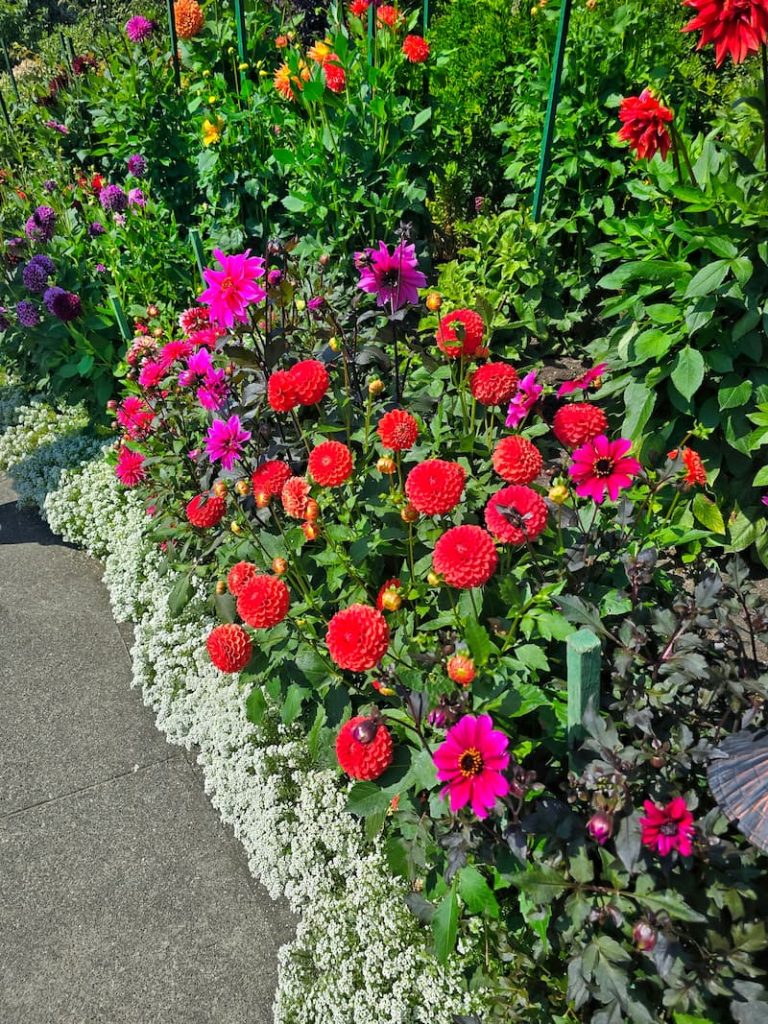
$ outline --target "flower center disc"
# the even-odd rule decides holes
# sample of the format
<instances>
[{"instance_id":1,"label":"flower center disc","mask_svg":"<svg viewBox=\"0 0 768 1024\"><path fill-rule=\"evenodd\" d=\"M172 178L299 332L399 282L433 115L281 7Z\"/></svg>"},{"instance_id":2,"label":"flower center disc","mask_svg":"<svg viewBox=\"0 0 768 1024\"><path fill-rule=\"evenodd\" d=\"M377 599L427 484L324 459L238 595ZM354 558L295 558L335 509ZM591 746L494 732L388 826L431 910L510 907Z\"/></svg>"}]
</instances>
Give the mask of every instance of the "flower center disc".
<instances>
[{"instance_id":1,"label":"flower center disc","mask_svg":"<svg viewBox=\"0 0 768 1024\"><path fill-rule=\"evenodd\" d=\"M597 477L606 477L610 476L613 469L613 461L608 458L598 458L594 464L594 471Z\"/></svg>"},{"instance_id":2,"label":"flower center disc","mask_svg":"<svg viewBox=\"0 0 768 1024\"><path fill-rule=\"evenodd\" d=\"M659 829L660 833L667 836L675 836L678 832L678 824L671 820L667 820Z\"/></svg>"},{"instance_id":3,"label":"flower center disc","mask_svg":"<svg viewBox=\"0 0 768 1024\"><path fill-rule=\"evenodd\" d=\"M483 759L480 751L476 748L472 747L464 751L459 758L458 765L462 775L465 777L470 777L475 776L481 773L483 769Z\"/></svg>"}]
</instances>

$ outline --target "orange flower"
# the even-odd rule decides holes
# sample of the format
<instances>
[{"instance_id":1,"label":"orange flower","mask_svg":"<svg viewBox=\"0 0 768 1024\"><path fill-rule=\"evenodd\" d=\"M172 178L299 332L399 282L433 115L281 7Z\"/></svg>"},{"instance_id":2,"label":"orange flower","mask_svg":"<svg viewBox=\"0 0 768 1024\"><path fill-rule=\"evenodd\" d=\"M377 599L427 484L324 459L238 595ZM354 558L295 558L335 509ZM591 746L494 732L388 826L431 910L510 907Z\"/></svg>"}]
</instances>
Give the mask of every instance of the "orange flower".
<instances>
[{"instance_id":1,"label":"orange flower","mask_svg":"<svg viewBox=\"0 0 768 1024\"><path fill-rule=\"evenodd\" d=\"M332 48L327 42L323 41L314 44L307 52L308 58L319 64L323 64L332 53Z\"/></svg>"},{"instance_id":2,"label":"orange flower","mask_svg":"<svg viewBox=\"0 0 768 1024\"><path fill-rule=\"evenodd\" d=\"M199 34L204 24L204 16L201 6L194 0L177 0L174 4L174 19L178 37L182 39L190 39Z\"/></svg>"},{"instance_id":3,"label":"orange flower","mask_svg":"<svg viewBox=\"0 0 768 1024\"><path fill-rule=\"evenodd\" d=\"M303 87L302 83L309 80L310 76L310 70L304 61L300 62L299 76L294 74L287 63L283 63L276 71L274 77L274 84L277 91L286 99L293 101L297 98L294 89L294 85L299 92Z\"/></svg>"},{"instance_id":4,"label":"orange flower","mask_svg":"<svg viewBox=\"0 0 768 1024\"><path fill-rule=\"evenodd\" d=\"M289 43L289 39L287 35L278 35L275 40L275 44L276 48L280 49L284 49L288 47Z\"/></svg>"},{"instance_id":5,"label":"orange flower","mask_svg":"<svg viewBox=\"0 0 768 1024\"><path fill-rule=\"evenodd\" d=\"M697 485L706 486L707 482L707 474L701 458L699 454L690 448L683 447L682 452L682 457L685 470L685 475L683 484L686 489ZM675 460L678 456L678 449L669 452L668 456L671 460Z\"/></svg>"}]
</instances>

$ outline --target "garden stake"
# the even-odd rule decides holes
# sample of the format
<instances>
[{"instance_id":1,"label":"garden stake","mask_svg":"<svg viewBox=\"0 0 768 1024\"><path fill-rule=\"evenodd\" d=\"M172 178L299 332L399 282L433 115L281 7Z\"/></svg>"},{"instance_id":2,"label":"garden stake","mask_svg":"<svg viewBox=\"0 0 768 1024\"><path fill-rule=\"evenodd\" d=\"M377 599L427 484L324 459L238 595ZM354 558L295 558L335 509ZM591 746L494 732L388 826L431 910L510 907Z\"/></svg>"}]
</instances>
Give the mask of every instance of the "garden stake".
<instances>
[{"instance_id":1,"label":"garden stake","mask_svg":"<svg viewBox=\"0 0 768 1024\"><path fill-rule=\"evenodd\" d=\"M532 211L534 221L538 222L541 218L544 188L551 158L551 152L562 73L572 0L562 0L558 29L555 46L554 65L551 80L539 161Z\"/></svg>"},{"instance_id":2,"label":"garden stake","mask_svg":"<svg viewBox=\"0 0 768 1024\"><path fill-rule=\"evenodd\" d=\"M205 283L204 275L205 263L204 254L199 233L197 229L193 228L189 232L189 237L201 279Z\"/></svg>"},{"instance_id":3,"label":"garden stake","mask_svg":"<svg viewBox=\"0 0 768 1024\"><path fill-rule=\"evenodd\" d=\"M61 50L65 65L71 69L71 62L64 34L59 29L58 34Z\"/></svg>"},{"instance_id":4,"label":"garden stake","mask_svg":"<svg viewBox=\"0 0 768 1024\"><path fill-rule=\"evenodd\" d=\"M422 21L423 29L421 30L425 36L428 28L429 14L429 0L424 0L423 5L423 16Z\"/></svg>"},{"instance_id":5,"label":"garden stake","mask_svg":"<svg viewBox=\"0 0 768 1024\"><path fill-rule=\"evenodd\" d=\"M244 0L234 0L235 17L237 36L237 41L239 58L241 63L246 61L246 29L244 13Z\"/></svg>"},{"instance_id":6,"label":"garden stake","mask_svg":"<svg viewBox=\"0 0 768 1024\"><path fill-rule=\"evenodd\" d=\"M368 8L367 15L368 16L367 25L368 64L371 65L374 63L374 55L373 48L375 27L374 26L374 7L372 3Z\"/></svg>"},{"instance_id":7,"label":"garden stake","mask_svg":"<svg viewBox=\"0 0 768 1024\"><path fill-rule=\"evenodd\" d=\"M117 295L110 295L110 302L123 340L128 341L132 338L132 334L119 299Z\"/></svg>"},{"instance_id":8,"label":"garden stake","mask_svg":"<svg viewBox=\"0 0 768 1024\"><path fill-rule=\"evenodd\" d=\"M9 129L12 129L11 121L5 101L1 91L0 92L0 109L2 112L8 125Z\"/></svg>"},{"instance_id":9,"label":"garden stake","mask_svg":"<svg viewBox=\"0 0 768 1024\"><path fill-rule=\"evenodd\" d=\"M19 102L20 98L17 83L12 68L5 40L2 40L2 48L7 71L17 102Z\"/></svg>"},{"instance_id":10,"label":"garden stake","mask_svg":"<svg viewBox=\"0 0 768 1024\"><path fill-rule=\"evenodd\" d=\"M583 717L591 699L596 710L600 706L601 641L591 629L583 628L568 637L566 641L567 657L567 692L568 698L567 725L568 744L571 749L584 736Z\"/></svg>"},{"instance_id":11,"label":"garden stake","mask_svg":"<svg viewBox=\"0 0 768 1024\"><path fill-rule=\"evenodd\" d=\"M168 17L170 39L171 43L171 52L173 65L175 86L178 92L181 83L178 50L178 41L175 22L174 4L172 0L166 0Z\"/></svg>"}]
</instances>

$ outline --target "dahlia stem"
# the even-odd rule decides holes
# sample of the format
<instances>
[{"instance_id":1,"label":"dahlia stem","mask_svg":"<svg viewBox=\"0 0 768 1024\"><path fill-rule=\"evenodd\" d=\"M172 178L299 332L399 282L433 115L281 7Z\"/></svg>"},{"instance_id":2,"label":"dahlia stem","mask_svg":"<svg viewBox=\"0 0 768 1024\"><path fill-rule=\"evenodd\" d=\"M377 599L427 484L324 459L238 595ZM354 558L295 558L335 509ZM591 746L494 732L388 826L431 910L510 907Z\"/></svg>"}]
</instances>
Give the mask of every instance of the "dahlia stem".
<instances>
[{"instance_id":1,"label":"dahlia stem","mask_svg":"<svg viewBox=\"0 0 768 1024\"><path fill-rule=\"evenodd\" d=\"M764 42L761 46L761 59L763 79L764 98L763 107L763 128L764 150L764 158L766 169L768 171L768 49Z\"/></svg>"}]
</instances>

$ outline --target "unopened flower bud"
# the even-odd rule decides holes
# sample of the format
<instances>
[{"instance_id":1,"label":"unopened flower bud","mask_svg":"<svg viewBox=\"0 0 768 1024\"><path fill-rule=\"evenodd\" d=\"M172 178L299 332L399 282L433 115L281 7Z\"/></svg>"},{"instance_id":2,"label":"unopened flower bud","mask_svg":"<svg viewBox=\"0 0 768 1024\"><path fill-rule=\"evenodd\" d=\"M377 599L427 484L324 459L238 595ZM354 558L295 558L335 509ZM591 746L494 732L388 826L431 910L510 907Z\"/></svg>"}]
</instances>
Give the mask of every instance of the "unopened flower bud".
<instances>
[{"instance_id":1,"label":"unopened flower bud","mask_svg":"<svg viewBox=\"0 0 768 1024\"><path fill-rule=\"evenodd\" d=\"M108 411L112 412L117 409L117 403L113 398L106 403L106 407Z\"/></svg>"},{"instance_id":2,"label":"unopened flower bud","mask_svg":"<svg viewBox=\"0 0 768 1024\"><path fill-rule=\"evenodd\" d=\"M341 350L341 344L337 338L333 337L328 342L330 350L336 353Z\"/></svg>"},{"instance_id":3,"label":"unopened flower bud","mask_svg":"<svg viewBox=\"0 0 768 1024\"><path fill-rule=\"evenodd\" d=\"M407 523L413 523L420 517L417 509L412 504L408 503L402 508L400 515L402 520Z\"/></svg>"},{"instance_id":4,"label":"unopened flower bud","mask_svg":"<svg viewBox=\"0 0 768 1024\"><path fill-rule=\"evenodd\" d=\"M383 381L380 379L376 379L369 382L368 387L368 392L371 397L375 397L379 395L383 392L385 386Z\"/></svg>"},{"instance_id":5,"label":"unopened flower bud","mask_svg":"<svg viewBox=\"0 0 768 1024\"><path fill-rule=\"evenodd\" d=\"M217 595L223 595L226 591L227 587L225 582L220 580L221 581L217 581L215 590Z\"/></svg>"},{"instance_id":6,"label":"unopened flower bud","mask_svg":"<svg viewBox=\"0 0 768 1024\"><path fill-rule=\"evenodd\" d=\"M214 482L213 489L214 495L219 498L225 498L228 492L228 486L226 481L221 480Z\"/></svg>"},{"instance_id":7,"label":"unopened flower bud","mask_svg":"<svg viewBox=\"0 0 768 1024\"><path fill-rule=\"evenodd\" d=\"M317 539L319 534L319 530L316 524L312 522L304 522L302 525L302 530L307 541L311 542Z\"/></svg>"},{"instance_id":8,"label":"unopened flower bud","mask_svg":"<svg viewBox=\"0 0 768 1024\"><path fill-rule=\"evenodd\" d=\"M378 722L374 719L370 717L364 719L352 730L352 734L356 741L365 745L374 741L378 728Z\"/></svg>"},{"instance_id":9,"label":"unopened flower bud","mask_svg":"<svg viewBox=\"0 0 768 1024\"><path fill-rule=\"evenodd\" d=\"M613 833L613 817L610 813L602 811L597 811L589 820L587 824L587 833L600 845L604 845Z\"/></svg>"},{"instance_id":10,"label":"unopened flower bud","mask_svg":"<svg viewBox=\"0 0 768 1024\"><path fill-rule=\"evenodd\" d=\"M384 696L394 696L396 691L392 688L385 685L378 680L372 680L372 686L380 693Z\"/></svg>"},{"instance_id":11,"label":"unopened flower bud","mask_svg":"<svg viewBox=\"0 0 768 1024\"><path fill-rule=\"evenodd\" d=\"M656 946L658 937L656 929L647 921L642 919L635 924L632 934L637 949L644 952L651 952Z\"/></svg>"},{"instance_id":12,"label":"unopened flower bud","mask_svg":"<svg viewBox=\"0 0 768 1024\"><path fill-rule=\"evenodd\" d=\"M299 298L295 302L296 308L299 312L303 312L306 308L306 300Z\"/></svg>"},{"instance_id":13,"label":"unopened flower bud","mask_svg":"<svg viewBox=\"0 0 768 1024\"><path fill-rule=\"evenodd\" d=\"M288 568L288 564L285 558L277 557L273 559L271 564L272 570L275 575L284 575Z\"/></svg>"},{"instance_id":14,"label":"unopened flower bud","mask_svg":"<svg viewBox=\"0 0 768 1024\"><path fill-rule=\"evenodd\" d=\"M153 329L152 332L153 337L158 338L162 337L164 333L163 328L158 326Z\"/></svg>"},{"instance_id":15,"label":"unopened flower bud","mask_svg":"<svg viewBox=\"0 0 768 1024\"><path fill-rule=\"evenodd\" d=\"M558 505L562 505L568 500L569 494L568 488L562 484L558 484L551 488L548 494L549 500Z\"/></svg>"},{"instance_id":16,"label":"unopened flower bud","mask_svg":"<svg viewBox=\"0 0 768 1024\"><path fill-rule=\"evenodd\" d=\"M381 597L381 603L384 610L391 611L396 611L402 606L402 598L395 588L388 588Z\"/></svg>"},{"instance_id":17,"label":"unopened flower bud","mask_svg":"<svg viewBox=\"0 0 768 1024\"><path fill-rule=\"evenodd\" d=\"M379 472L384 475L393 475L396 469L396 465L393 459L389 457L383 456L377 460L376 467Z\"/></svg>"},{"instance_id":18,"label":"unopened flower bud","mask_svg":"<svg viewBox=\"0 0 768 1024\"><path fill-rule=\"evenodd\" d=\"M251 485L247 479L239 479L235 485L235 490L238 495L244 497L250 493Z\"/></svg>"},{"instance_id":19,"label":"unopened flower bud","mask_svg":"<svg viewBox=\"0 0 768 1024\"><path fill-rule=\"evenodd\" d=\"M153 304L149 304L146 309L146 313L147 317L152 318L159 316L159 310L157 306Z\"/></svg>"},{"instance_id":20,"label":"unopened flower bud","mask_svg":"<svg viewBox=\"0 0 768 1024\"><path fill-rule=\"evenodd\" d=\"M319 516L319 505L315 499L308 499L305 510L304 515L305 520L309 522L313 522L317 520Z\"/></svg>"},{"instance_id":21,"label":"unopened flower bud","mask_svg":"<svg viewBox=\"0 0 768 1024\"><path fill-rule=\"evenodd\" d=\"M268 493L261 491L254 495L256 506L259 508L264 508L269 505L270 497Z\"/></svg>"},{"instance_id":22,"label":"unopened flower bud","mask_svg":"<svg viewBox=\"0 0 768 1024\"><path fill-rule=\"evenodd\" d=\"M234 534L239 536L242 532L242 527L235 521L230 522L230 531Z\"/></svg>"},{"instance_id":23,"label":"unopened flower bud","mask_svg":"<svg viewBox=\"0 0 768 1024\"><path fill-rule=\"evenodd\" d=\"M217 101L217 97L214 95L209 95L208 100L209 105L215 105Z\"/></svg>"},{"instance_id":24,"label":"unopened flower bud","mask_svg":"<svg viewBox=\"0 0 768 1024\"><path fill-rule=\"evenodd\" d=\"M437 292L432 292L428 293L425 304L428 310L435 312L441 308L442 304L442 296Z\"/></svg>"},{"instance_id":25,"label":"unopened flower bud","mask_svg":"<svg viewBox=\"0 0 768 1024\"><path fill-rule=\"evenodd\" d=\"M250 65L246 62L241 62L238 66L238 70L242 72L248 70L249 66Z\"/></svg>"},{"instance_id":26,"label":"unopened flower bud","mask_svg":"<svg viewBox=\"0 0 768 1024\"><path fill-rule=\"evenodd\" d=\"M437 587L441 585L441 580L440 576L433 571L430 571L427 577L427 581L429 585L433 587Z\"/></svg>"},{"instance_id":27,"label":"unopened flower bud","mask_svg":"<svg viewBox=\"0 0 768 1024\"><path fill-rule=\"evenodd\" d=\"M321 267L326 267L330 262L331 257L329 253L323 253L319 258L319 263Z\"/></svg>"}]
</instances>

